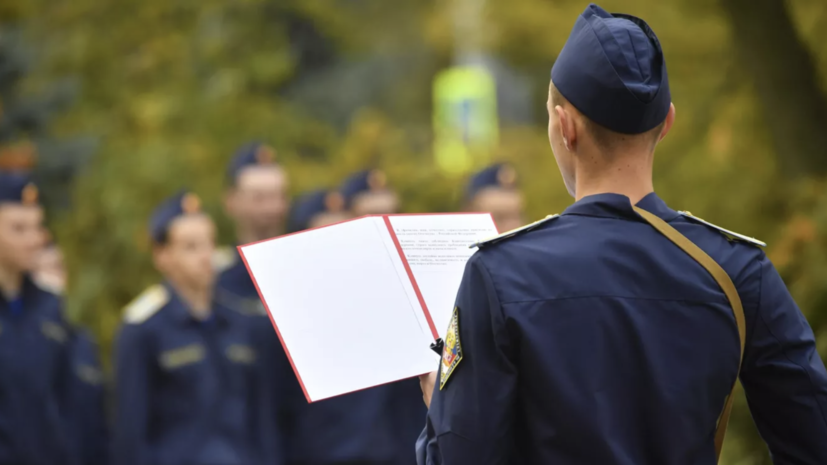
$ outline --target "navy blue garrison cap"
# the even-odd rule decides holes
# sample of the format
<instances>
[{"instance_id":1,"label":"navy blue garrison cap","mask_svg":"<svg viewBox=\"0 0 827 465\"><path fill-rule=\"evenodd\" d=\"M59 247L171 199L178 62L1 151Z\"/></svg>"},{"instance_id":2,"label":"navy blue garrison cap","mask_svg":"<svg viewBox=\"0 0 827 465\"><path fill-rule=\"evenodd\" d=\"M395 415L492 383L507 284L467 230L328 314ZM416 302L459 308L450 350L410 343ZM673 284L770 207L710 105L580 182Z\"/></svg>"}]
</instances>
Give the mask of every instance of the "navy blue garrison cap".
<instances>
[{"instance_id":1,"label":"navy blue garrison cap","mask_svg":"<svg viewBox=\"0 0 827 465\"><path fill-rule=\"evenodd\" d=\"M329 212L340 211L343 207L344 201L341 194L337 191L330 191L322 189L310 192L299 197L294 203L290 211L290 215L288 221L288 232L298 232L309 228L313 218L322 213Z\"/></svg>"},{"instance_id":2,"label":"navy blue garrison cap","mask_svg":"<svg viewBox=\"0 0 827 465\"><path fill-rule=\"evenodd\" d=\"M366 170L354 174L347 178L341 186L340 191L343 197L347 208L351 207L353 201L359 194L384 190L387 184L387 180L384 172L377 170Z\"/></svg>"},{"instance_id":3,"label":"navy blue garrison cap","mask_svg":"<svg viewBox=\"0 0 827 465\"><path fill-rule=\"evenodd\" d=\"M27 174L15 172L0 172L0 203L20 203L30 205L37 205L39 201L38 189Z\"/></svg>"},{"instance_id":4,"label":"navy blue garrison cap","mask_svg":"<svg viewBox=\"0 0 827 465\"><path fill-rule=\"evenodd\" d=\"M161 243L165 242L170 224L177 218L184 215L198 213L201 209L201 203L198 196L185 190L182 190L173 196L167 199L154 210L151 216L149 224L149 235L153 242L157 243Z\"/></svg>"},{"instance_id":5,"label":"navy blue garrison cap","mask_svg":"<svg viewBox=\"0 0 827 465\"><path fill-rule=\"evenodd\" d=\"M487 188L511 189L515 187L517 179L517 173L511 165L503 163L499 163L490 166L478 172L471 177L467 185L465 194L466 200L470 200L480 191Z\"/></svg>"},{"instance_id":6,"label":"navy blue garrison cap","mask_svg":"<svg viewBox=\"0 0 827 465\"><path fill-rule=\"evenodd\" d=\"M248 143L238 149L228 165L227 176L231 183L234 183L240 171L246 167L251 166L272 164L276 164L276 154L274 149L268 145L258 141Z\"/></svg>"},{"instance_id":7,"label":"navy blue garrison cap","mask_svg":"<svg viewBox=\"0 0 827 465\"><path fill-rule=\"evenodd\" d=\"M659 41L650 27L640 18L623 14L610 14L595 4L590 4L577 20L567 41L551 70L551 80L559 92L578 110L593 121L613 131L626 134L639 134L652 129L665 120L671 104L671 98L665 61Z\"/></svg>"}]
</instances>

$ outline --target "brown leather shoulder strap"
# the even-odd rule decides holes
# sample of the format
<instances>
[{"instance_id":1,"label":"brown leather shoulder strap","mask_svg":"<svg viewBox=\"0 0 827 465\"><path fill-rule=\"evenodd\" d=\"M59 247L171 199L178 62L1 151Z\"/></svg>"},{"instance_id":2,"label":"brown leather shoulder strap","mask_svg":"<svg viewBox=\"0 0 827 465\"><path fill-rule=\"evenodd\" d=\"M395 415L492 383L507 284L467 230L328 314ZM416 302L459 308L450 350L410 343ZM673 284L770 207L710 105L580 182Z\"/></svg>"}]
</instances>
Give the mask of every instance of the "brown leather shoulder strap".
<instances>
[{"instance_id":1,"label":"brown leather shoulder strap","mask_svg":"<svg viewBox=\"0 0 827 465\"><path fill-rule=\"evenodd\" d=\"M726 295L733 310L740 340L740 351L739 372L744 353L745 341L745 319L742 304L736 288L729 276L712 258L696 245L662 219L647 211L637 207L633 207L636 212L652 226L683 250L700 264L712 275ZM715 435L715 441L716 457L719 459L733 403L733 396L735 388L735 383L732 390L727 398L722 412L719 418Z\"/></svg>"}]
</instances>

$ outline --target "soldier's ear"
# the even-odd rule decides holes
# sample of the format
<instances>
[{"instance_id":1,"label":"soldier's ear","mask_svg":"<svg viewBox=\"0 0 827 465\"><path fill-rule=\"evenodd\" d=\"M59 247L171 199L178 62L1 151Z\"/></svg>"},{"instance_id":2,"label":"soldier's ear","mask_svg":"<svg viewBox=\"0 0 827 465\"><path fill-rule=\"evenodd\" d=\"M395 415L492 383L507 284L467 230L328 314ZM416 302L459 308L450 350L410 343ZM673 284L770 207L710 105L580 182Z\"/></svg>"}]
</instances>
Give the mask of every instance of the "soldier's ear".
<instances>
[{"instance_id":1,"label":"soldier's ear","mask_svg":"<svg viewBox=\"0 0 827 465\"><path fill-rule=\"evenodd\" d=\"M565 147L567 151L571 152L575 150L577 141L576 124L572 113L566 108L558 104L554 109L557 114L559 122L559 131Z\"/></svg>"},{"instance_id":2,"label":"soldier's ear","mask_svg":"<svg viewBox=\"0 0 827 465\"><path fill-rule=\"evenodd\" d=\"M158 242L152 244L152 253L153 263L156 269L162 273L166 273L168 269L169 255L169 247L164 243L156 243Z\"/></svg>"},{"instance_id":3,"label":"soldier's ear","mask_svg":"<svg viewBox=\"0 0 827 465\"><path fill-rule=\"evenodd\" d=\"M223 203L224 209L227 215L235 220L236 207L237 201L237 189L233 186L226 188L223 197Z\"/></svg>"},{"instance_id":4,"label":"soldier's ear","mask_svg":"<svg viewBox=\"0 0 827 465\"><path fill-rule=\"evenodd\" d=\"M670 108L668 112L662 128L658 139L658 143L666 136L670 130L674 122L676 115L676 110L674 104L670 104Z\"/></svg>"}]
</instances>

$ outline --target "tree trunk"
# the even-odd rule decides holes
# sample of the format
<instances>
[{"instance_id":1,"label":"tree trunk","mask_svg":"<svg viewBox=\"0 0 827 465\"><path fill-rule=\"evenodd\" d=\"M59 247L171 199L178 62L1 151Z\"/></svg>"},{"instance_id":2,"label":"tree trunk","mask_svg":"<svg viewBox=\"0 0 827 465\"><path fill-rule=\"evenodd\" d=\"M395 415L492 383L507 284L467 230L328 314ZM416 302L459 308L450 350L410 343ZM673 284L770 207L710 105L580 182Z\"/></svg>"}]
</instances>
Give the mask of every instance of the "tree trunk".
<instances>
[{"instance_id":1,"label":"tree trunk","mask_svg":"<svg viewBox=\"0 0 827 465\"><path fill-rule=\"evenodd\" d=\"M805 44L799 39L784 0L719 0L731 26L734 46L739 60L752 79L776 150L780 166L786 175L794 177L827 173L827 97L821 90L817 81L818 75L811 55Z\"/></svg>"}]
</instances>

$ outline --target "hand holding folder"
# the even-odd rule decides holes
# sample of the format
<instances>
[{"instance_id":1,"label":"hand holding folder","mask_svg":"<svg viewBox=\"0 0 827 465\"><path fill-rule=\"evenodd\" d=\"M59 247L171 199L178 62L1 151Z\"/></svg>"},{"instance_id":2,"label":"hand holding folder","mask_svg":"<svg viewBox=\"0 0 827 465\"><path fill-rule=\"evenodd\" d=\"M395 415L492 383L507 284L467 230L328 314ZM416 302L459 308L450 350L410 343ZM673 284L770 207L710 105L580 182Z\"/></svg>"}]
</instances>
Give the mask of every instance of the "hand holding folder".
<instances>
[{"instance_id":1,"label":"hand holding folder","mask_svg":"<svg viewBox=\"0 0 827 465\"><path fill-rule=\"evenodd\" d=\"M432 372L438 365L440 357L430 348L447 328L465 264L474 251L468 245L498 234L490 214L429 214L425 215L389 215L371 216L239 247L239 251L254 281L307 398L311 402Z\"/></svg>"}]
</instances>

